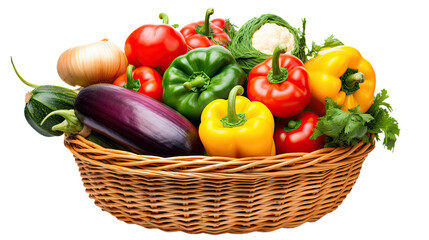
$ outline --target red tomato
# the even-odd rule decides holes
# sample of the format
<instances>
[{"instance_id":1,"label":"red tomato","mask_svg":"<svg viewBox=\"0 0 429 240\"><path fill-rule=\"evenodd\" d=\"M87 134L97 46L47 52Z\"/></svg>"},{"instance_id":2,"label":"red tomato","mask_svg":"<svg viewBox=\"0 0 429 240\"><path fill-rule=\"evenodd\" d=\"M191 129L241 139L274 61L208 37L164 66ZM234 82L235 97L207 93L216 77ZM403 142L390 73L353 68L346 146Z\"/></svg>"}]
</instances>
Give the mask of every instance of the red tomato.
<instances>
[{"instance_id":1,"label":"red tomato","mask_svg":"<svg viewBox=\"0 0 429 240\"><path fill-rule=\"evenodd\" d=\"M302 112L293 118L280 121L277 125L274 134L274 139L276 147L276 154L288 153L297 152L311 152L319 149L323 147L325 143L324 140L325 136L318 137L315 141L309 138L313 133L312 129L315 128L319 117L315 114L311 112Z\"/></svg>"},{"instance_id":2,"label":"red tomato","mask_svg":"<svg viewBox=\"0 0 429 240\"><path fill-rule=\"evenodd\" d=\"M139 80L141 86L138 90L139 93L141 93L161 102L163 101L162 98L163 91L162 84L162 77L157 71L152 68L145 66L137 68L132 71L132 80ZM127 73L124 73L115 80L112 84L123 87L127 82Z\"/></svg>"}]
</instances>

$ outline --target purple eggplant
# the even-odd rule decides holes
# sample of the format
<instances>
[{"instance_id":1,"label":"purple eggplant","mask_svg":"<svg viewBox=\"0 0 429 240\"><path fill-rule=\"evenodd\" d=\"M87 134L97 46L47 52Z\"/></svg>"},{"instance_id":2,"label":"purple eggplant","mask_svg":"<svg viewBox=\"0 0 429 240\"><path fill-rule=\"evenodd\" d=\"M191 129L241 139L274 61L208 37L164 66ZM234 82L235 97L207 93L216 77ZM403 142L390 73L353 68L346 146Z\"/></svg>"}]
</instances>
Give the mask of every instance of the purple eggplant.
<instances>
[{"instance_id":1,"label":"purple eggplant","mask_svg":"<svg viewBox=\"0 0 429 240\"><path fill-rule=\"evenodd\" d=\"M128 147L134 151L141 154L161 156L196 155L200 155L204 153L203 147L199 137L197 129L186 119L181 115L167 106L155 100L140 93L121 87L109 84L97 84L83 88L78 94L75 101L75 111L76 115L81 122L93 130L102 134Z\"/></svg>"}]
</instances>

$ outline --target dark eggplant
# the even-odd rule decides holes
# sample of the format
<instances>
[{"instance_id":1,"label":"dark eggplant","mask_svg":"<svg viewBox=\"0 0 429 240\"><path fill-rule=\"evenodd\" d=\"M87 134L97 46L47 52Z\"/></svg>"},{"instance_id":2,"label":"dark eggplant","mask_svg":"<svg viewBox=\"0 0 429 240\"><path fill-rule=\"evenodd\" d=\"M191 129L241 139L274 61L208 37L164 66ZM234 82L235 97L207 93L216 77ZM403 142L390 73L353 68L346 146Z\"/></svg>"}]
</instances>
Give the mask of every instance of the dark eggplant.
<instances>
[{"instance_id":1,"label":"dark eggplant","mask_svg":"<svg viewBox=\"0 0 429 240\"><path fill-rule=\"evenodd\" d=\"M109 84L95 84L82 89L77 96L75 102L75 111L76 115L81 122L94 131L98 132L132 149L136 152L142 154L161 156L202 155L204 150L196 128L190 122L177 112L165 105L155 100L140 93L121 87Z\"/></svg>"},{"instance_id":2,"label":"dark eggplant","mask_svg":"<svg viewBox=\"0 0 429 240\"><path fill-rule=\"evenodd\" d=\"M75 135L79 135L94 143L95 143L102 147L112 149L127 151L133 151L125 147L111 139L96 132L91 131L90 129L86 127L80 122L76 116L74 109L69 109L65 110L63 109L61 110L56 110L51 112L45 116L41 123L42 127L50 118L57 116L64 118L63 122L57 124L52 127L51 131L57 131L66 135L71 136Z\"/></svg>"}]
</instances>

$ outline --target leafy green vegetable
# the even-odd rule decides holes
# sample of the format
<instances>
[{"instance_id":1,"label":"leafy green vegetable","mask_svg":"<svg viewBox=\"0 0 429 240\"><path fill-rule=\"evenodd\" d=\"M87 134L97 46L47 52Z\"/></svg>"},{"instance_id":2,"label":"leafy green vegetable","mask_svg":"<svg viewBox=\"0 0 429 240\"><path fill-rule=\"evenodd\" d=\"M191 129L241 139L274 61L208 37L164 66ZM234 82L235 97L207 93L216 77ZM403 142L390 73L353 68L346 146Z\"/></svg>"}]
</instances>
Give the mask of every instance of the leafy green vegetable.
<instances>
[{"instance_id":1,"label":"leafy green vegetable","mask_svg":"<svg viewBox=\"0 0 429 240\"><path fill-rule=\"evenodd\" d=\"M230 21L229 17L228 19L225 19L225 25L223 29L225 33L226 32L230 38L231 39L233 39L236 35L238 31L237 30L238 27Z\"/></svg>"},{"instance_id":2,"label":"leafy green vegetable","mask_svg":"<svg viewBox=\"0 0 429 240\"><path fill-rule=\"evenodd\" d=\"M308 51L307 56L312 57L316 57L321 50L322 49L328 47L333 47L345 45L343 43L332 35L325 39L325 41L323 45L317 45L313 40L312 45L312 49Z\"/></svg>"},{"instance_id":3,"label":"leafy green vegetable","mask_svg":"<svg viewBox=\"0 0 429 240\"><path fill-rule=\"evenodd\" d=\"M328 136L325 139L326 143L325 147L339 147L355 145L363 139L368 130L367 124L374 119L370 114L362 113L358 111L358 107L349 110L349 112L341 110L342 106L337 104L330 98L326 96L326 115L320 118L320 120L313 131L314 132L310 139L315 139L320 136L324 135Z\"/></svg>"},{"instance_id":4,"label":"leafy green vegetable","mask_svg":"<svg viewBox=\"0 0 429 240\"><path fill-rule=\"evenodd\" d=\"M367 112L373 116L374 120L368 123L369 133L374 133L376 140L379 141L380 139L379 134L383 132L384 134L383 145L389 150L393 150L397 139L400 133L400 131L397 120L390 116L389 113L393 111L391 105L385 101L388 97L387 92L384 88L380 93L377 94L371 107Z\"/></svg>"},{"instance_id":5,"label":"leafy green vegetable","mask_svg":"<svg viewBox=\"0 0 429 240\"><path fill-rule=\"evenodd\" d=\"M272 55L261 52L253 47L252 42L254 33L263 25L269 23L273 23L285 28L293 35L295 43L295 47L291 52L292 55L296 55L298 52L300 44L299 45L300 38L297 30L293 27L285 20L279 16L272 14L264 14L259 17L255 17L246 22L243 26L242 25L236 33L234 30L227 31L227 33L231 39L228 43L228 48L242 69L247 73L256 65L266 60L266 59Z\"/></svg>"},{"instance_id":6,"label":"leafy green vegetable","mask_svg":"<svg viewBox=\"0 0 429 240\"><path fill-rule=\"evenodd\" d=\"M384 101L388 98L387 91L383 89L381 93L377 94L372 105L366 113L359 112L358 107L351 109L348 112L341 110L342 105L337 104L330 98L326 96L326 115L320 118L320 120L317 124L310 139L315 139L320 136L326 135L325 141L326 141L325 147L332 147L355 146L359 141L370 142L369 133L374 133L376 140L380 140L379 134L383 132L385 137L384 138L383 145L389 150L393 150L397 137L399 134L399 129L397 121L388 114L392 111L392 107Z\"/></svg>"},{"instance_id":7,"label":"leafy green vegetable","mask_svg":"<svg viewBox=\"0 0 429 240\"><path fill-rule=\"evenodd\" d=\"M324 44L322 45L317 45L313 40L311 51L308 47L306 43L306 38L305 34L306 26L306 20L304 17L302 20L302 31L299 27L297 30L300 37L299 46L299 50L296 55L304 64L308 59L308 57L314 57L318 55L318 54L323 48L340 46L344 45L343 43L332 35L325 39Z\"/></svg>"},{"instance_id":8,"label":"leafy green vegetable","mask_svg":"<svg viewBox=\"0 0 429 240\"><path fill-rule=\"evenodd\" d=\"M306 18L303 18L302 21L302 31L299 27L297 30L300 37L299 46L299 50L296 56L304 63L308 60L306 50L308 50L308 48L306 44L306 38L305 34L306 26Z\"/></svg>"}]
</instances>

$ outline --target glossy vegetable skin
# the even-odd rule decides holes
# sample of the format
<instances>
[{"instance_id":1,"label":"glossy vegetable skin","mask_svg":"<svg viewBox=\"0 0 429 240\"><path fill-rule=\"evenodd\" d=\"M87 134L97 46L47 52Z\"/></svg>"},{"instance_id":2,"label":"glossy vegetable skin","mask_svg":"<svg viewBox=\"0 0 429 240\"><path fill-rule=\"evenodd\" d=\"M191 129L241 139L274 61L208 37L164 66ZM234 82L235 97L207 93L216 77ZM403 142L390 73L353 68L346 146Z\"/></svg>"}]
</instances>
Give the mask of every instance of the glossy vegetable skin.
<instances>
[{"instance_id":1,"label":"glossy vegetable skin","mask_svg":"<svg viewBox=\"0 0 429 240\"><path fill-rule=\"evenodd\" d=\"M219 18L217 18L210 21L210 23L211 23L222 29L224 29L225 25L225 19Z\"/></svg>"},{"instance_id":2,"label":"glossy vegetable skin","mask_svg":"<svg viewBox=\"0 0 429 240\"><path fill-rule=\"evenodd\" d=\"M317 56L309 60L305 63L305 67L309 75L309 83L312 96L308 108L317 113L320 117L326 114L325 102L327 96L340 105L342 105L342 110L347 111L359 106L358 110L363 113L367 111L373 103L376 84L376 79L375 72L371 64L365 59L362 56L358 50L352 47L346 46L337 46L339 47L330 48L319 52Z\"/></svg>"},{"instance_id":3,"label":"glossy vegetable skin","mask_svg":"<svg viewBox=\"0 0 429 240\"><path fill-rule=\"evenodd\" d=\"M222 19L215 19L209 22L209 17L214 13L213 9L208 9L206 12L205 20L191 23L182 28L180 31L185 38L187 46L191 49L213 46L214 45L221 45L225 47L227 43L230 39L227 33L222 29L225 25L225 21Z\"/></svg>"},{"instance_id":4,"label":"glossy vegetable skin","mask_svg":"<svg viewBox=\"0 0 429 240\"><path fill-rule=\"evenodd\" d=\"M273 137L274 127L274 120L272 115L268 108L263 104L259 102L252 102L244 96L236 96L243 94L244 90L241 86L236 86L230 92L228 100L220 99L211 102L204 110L201 117L201 123L199 127L200 136L208 155L213 156L238 157L261 156L270 156L275 155L275 149Z\"/></svg>"},{"instance_id":5,"label":"glossy vegetable skin","mask_svg":"<svg viewBox=\"0 0 429 240\"><path fill-rule=\"evenodd\" d=\"M179 56L185 54L188 50L184 37L181 33L168 24L168 17L164 14L160 14L160 18L162 18L164 24L154 25L150 24L144 25L138 28L131 33L126 40L124 49L129 63L136 67L147 66L154 68L159 68L161 75L166 70L174 59Z\"/></svg>"},{"instance_id":6,"label":"glossy vegetable skin","mask_svg":"<svg viewBox=\"0 0 429 240\"><path fill-rule=\"evenodd\" d=\"M323 147L325 143L324 140L325 136L321 136L314 140L310 139L310 137L313 133L313 129L317 127L316 126L319 117L315 114L311 112L303 112L292 118L282 120L276 124L276 129L274 133L274 138L276 146L276 154L299 152L311 152L319 149Z\"/></svg>"},{"instance_id":7,"label":"glossy vegetable skin","mask_svg":"<svg viewBox=\"0 0 429 240\"><path fill-rule=\"evenodd\" d=\"M25 103L24 114L27 121L30 126L41 135L49 137L62 135L62 132L52 130L52 127L60 123L65 119L60 116L54 116L46 121L42 124L43 119L50 113L53 111L63 109L73 109L75 100L77 93L73 90L58 86L48 85L37 85L29 82L22 78L18 72L11 57L11 62L14 70L19 79L25 84L35 89L25 95Z\"/></svg>"},{"instance_id":8,"label":"glossy vegetable skin","mask_svg":"<svg viewBox=\"0 0 429 240\"><path fill-rule=\"evenodd\" d=\"M61 110L56 110L52 112L45 116L44 120L42 121L42 125L51 118L57 116L63 117L64 121L60 123L53 126L51 130L61 132L68 136L79 135L94 143L95 143L105 148L115 149L120 150L130 151L131 150L123 146L111 139L96 132L92 131L88 128L83 125L77 118L74 109L59 109Z\"/></svg>"},{"instance_id":9,"label":"glossy vegetable skin","mask_svg":"<svg viewBox=\"0 0 429 240\"><path fill-rule=\"evenodd\" d=\"M257 65L250 71L247 89L247 95L251 101L259 101L265 104L276 117L281 118L286 118L291 117L299 113L305 108L309 101L311 96L308 81L308 75L301 60L294 56L289 54L283 54L286 50L286 45L280 43L276 48L272 57Z\"/></svg>"},{"instance_id":10,"label":"glossy vegetable skin","mask_svg":"<svg viewBox=\"0 0 429 240\"><path fill-rule=\"evenodd\" d=\"M196 129L189 121L173 110L159 102L147 96L125 88L108 84L98 84L82 89L76 97L75 106L76 115L80 121L91 129L104 135L109 137L114 140L138 153L161 156L194 155L203 154L203 148Z\"/></svg>"},{"instance_id":11,"label":"glossy vegetable skin","mask_svg":"<svg viewBox=\"0 0 429 240\"><path fill-rule=\"evenodd\" d=\"M56 110L63 109L73 109L75 98L77 93L68 89L56 86L44 85L36 88L27 94L27 100L26 105L24 110L24 114L27 121L31 126L35 130L40 134L44 136L59 136L63 133L58 131L53 131L51 128L55 125L63 121L63 117L55 116L46 121L43 125L41 123L45 116L51 112Z\"/></svg>"},{"instance_id":12,"label":"glossy vegetable skin","mask_svg":"<svg viewBox=\"0 0 429 240\"><path fill-rule=\"evenodd\" d=\"M226 99L231 89L237 85L243 85L246 78L246 74L238 65L233 57L228 50L220 46L210 46L212 47L194 49L186 54L175 59L165 73L163 79L163 102L175 109L194 123L200 122L201 114L205 106L215 99Z\"/></svg>"},{"instance_id":13,"label":"glossy vegetable skin","mask_svg":"<svg viewBox=\"0 0 429 240\"><path fill-rule=\"evenodd\" d=\"M162 86L162 78L160 74L154 69L150 67L144 66L139 67L134 69L134 65L128 65L127 72L117 78L113 83L115 85L124 87L135 91L141 93L154 99L158 101L162 102L162 95L163 91Z\"/></svg>"}]
</instances>

